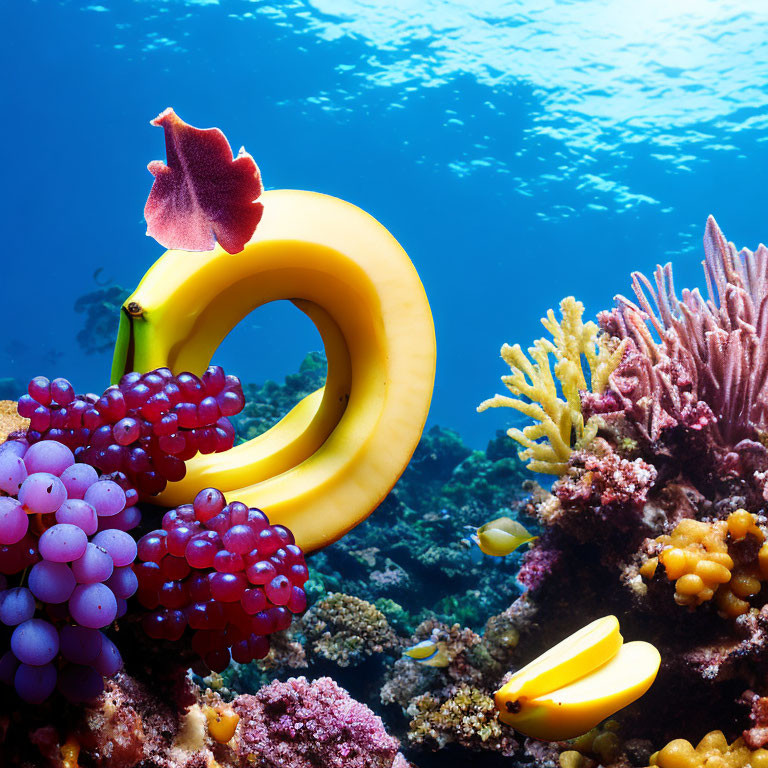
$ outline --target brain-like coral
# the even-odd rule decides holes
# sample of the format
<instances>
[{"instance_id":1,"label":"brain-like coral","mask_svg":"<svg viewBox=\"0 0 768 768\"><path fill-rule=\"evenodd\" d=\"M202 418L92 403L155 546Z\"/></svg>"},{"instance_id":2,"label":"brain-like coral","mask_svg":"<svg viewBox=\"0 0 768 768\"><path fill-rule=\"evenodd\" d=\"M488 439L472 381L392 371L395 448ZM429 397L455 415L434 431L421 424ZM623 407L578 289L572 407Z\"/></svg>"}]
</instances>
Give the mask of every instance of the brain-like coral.
<instances>
[{"instance_id":1,"label":"brain-like coral","mask_svg":"<svg viewBox=\"0 0 768 768\"><path fill-rule=\"evenodd\" d=\"M307 638L309 650L315 655L334 662L341 667L354 666L369 656L393 650L399 646L399 639L382 612L370 603L357 597L333 592L310 608L301 620L301 628Z\"/></svg>"}]
</instances>

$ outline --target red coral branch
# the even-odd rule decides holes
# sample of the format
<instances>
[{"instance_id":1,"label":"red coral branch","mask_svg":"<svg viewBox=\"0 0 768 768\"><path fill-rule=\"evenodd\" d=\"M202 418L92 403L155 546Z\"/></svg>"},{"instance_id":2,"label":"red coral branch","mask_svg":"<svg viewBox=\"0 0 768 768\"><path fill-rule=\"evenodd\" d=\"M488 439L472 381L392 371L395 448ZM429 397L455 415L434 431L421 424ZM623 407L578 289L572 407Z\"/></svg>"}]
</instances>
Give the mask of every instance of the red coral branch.
<instances>
[{"instance_id":1,"label":"red coral branch","mask_svg":"<svg viewBox=\"0 0 768 768\"><path fill-rule=\"evenodd\" d=\"M169 107L152 121L152 125L161 126L165 132L167 163L152 161L147 165L155 180L145 207L148 234L166 248L198 251L211 250L217 241L229 253L241 252L253 234L263 214L263 205L255 201L263 191L259 170L251 155L242 148L235 159L225 135L217 128L199 129L187 124Z\"/></svg>"}]
</instances>

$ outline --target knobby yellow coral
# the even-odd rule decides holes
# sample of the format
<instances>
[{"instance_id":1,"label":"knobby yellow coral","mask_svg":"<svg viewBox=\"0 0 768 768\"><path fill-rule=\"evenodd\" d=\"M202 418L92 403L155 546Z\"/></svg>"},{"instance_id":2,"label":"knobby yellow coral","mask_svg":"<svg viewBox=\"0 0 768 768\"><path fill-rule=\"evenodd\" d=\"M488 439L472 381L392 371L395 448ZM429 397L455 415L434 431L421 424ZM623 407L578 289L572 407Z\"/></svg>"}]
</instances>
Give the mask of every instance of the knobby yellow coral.
<instances>
[{"instance_id":1,"label":"knobby yellow coral","mask_svg":"<svg viewBox=\"0 0 768 768\"><path fill-rule=\"evenodd\" d=\"M650 579L654 574L658 563L664 565L668 579L676 581L675 601L679 604L693 607L715 598L720 614L734 618L745 613L751 608L747 599L760 591L762 581L768 579L768 543L755 515L741 509L731 513L725 521L704 522L688 519L681 520L670 535L659 536L656 540L663 548L658 556L648 559L640 569L640 574ZM756 562L735 568L734 560L729 551L728 544L744 539L747 535L762 543Z\"/></svg>"},{"instance_id":2,"label":"knobby yellow coral","mask_svg":"<svg viewBox=\"0 0 768 768\"><path fill-rule=\"evenodd\" d=\"M662 749L651 756L651 765L661 768L703 768L711 766L719 768L768 768L768 749L749 750L741 737L729 745L722 731L711 731L694 747L688 740L677 739L669 743Z\"/></svg>"},{"instance_id":3,"label":"knobby yellow coral","mask_svg":"<svg viewBox=\"0 0 768 768\"><path fill-rule=\"evenodd\" d=\"M551 308L541 322L553 337L537 339L528 351L530 360L518 345L501 347L501 355L513 373L502 377L502 381L515 397L497 395L480 404L478 412L493 407L511 407L537 422L521 429L511 428L507 434L525 448L519 455L531 471L560 475L566 470L569 456L575 446L588 443L597 433L597 424L593 417L585 424L582 412L580 392L587 390L599 395L606 389L609 376L621 361L627 341L613 347L608 337L599 335L599 329L593 321L583 322L584 305L573 297L566 297L560 304L562 320L558 322ZM554 373L550 361L550 354L555 358Z\"/></svg>"}]
</instances>

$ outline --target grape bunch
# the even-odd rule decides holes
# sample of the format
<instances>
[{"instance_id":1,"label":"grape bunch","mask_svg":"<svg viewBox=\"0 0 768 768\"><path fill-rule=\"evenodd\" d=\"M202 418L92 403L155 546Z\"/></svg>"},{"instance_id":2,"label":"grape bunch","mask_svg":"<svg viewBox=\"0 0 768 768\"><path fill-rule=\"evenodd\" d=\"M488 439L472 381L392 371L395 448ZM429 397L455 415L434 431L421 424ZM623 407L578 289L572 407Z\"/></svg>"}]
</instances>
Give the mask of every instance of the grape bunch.
<instances>
[{"instance_id":1,"label":"grape bunch","mask_svg":"<svg viewBox=\"0 0 768 768\"><path fill-rule=\"evenodd\" d=\"M72 449L78 461L89 464L118 483L129 494L129 504L134 503L136 491L146 497L161 493L169 481L181 481L186 471L184 462L199 453L208 454L227 450L234 445L235 431L228 417L241 412L245 402L239 378L225 374L221 366L210 366L201 378L187 372L174 376L168 368L160 368L145 374L134 372L125 374L117 385L110 386L100 398L93 395L76 395L70 383L61 377L50 381L44 377L37 377L30 382L27 395L21 397L18 404L19 415L31 419L27 439L33 444L43 439L59 441Z\"/></svg>"},{"instance_id":2,"label":"grape bunch","mask_svg":"<svg viewBox=\"0 0 768 768\"><path fill-rule=\"evenodd\" d=\"M228 504L219 489L207 488L199 493L192 504L185 504L165 513L161 528L148 533L139 540L135 571L138 581L137 599L149 611L142 620L145 633L154 639L179 640L187 628L192 629L191 646L203 661L194 668L202 674L225 670L231 658L242 664L264 657L269 651L269 634L289 628L293 614L305 611L307 600L303 587L309 575L304 556L288 528L271 524L263 512L236 501Z\"/></svg>"},{"instance_id":3,"label":"grape bunch","mask_svg":"<svg viewBox=\"0 0 768 768\"><path fill-rule=\"evenodd\" d=\"M55 440L43 440L30 446L26 440L13 440L0 445L0 491L7 495L0 496L0 627L5 635L10 633L10 649L0 657L0 680L14 686L20 697L33 704L46 700L56 687L72 701L87 701L103 690L103 677L113 675L122 665L120 654L110 639L101 631L126 612L128 599L136 592L138 581L132 567L136 554L136 542L128 532L141 522L138 508L126 506L126 494L116 482L100 478L92 466L76 463L71 449Z\"/></svg>"}]
</instances>

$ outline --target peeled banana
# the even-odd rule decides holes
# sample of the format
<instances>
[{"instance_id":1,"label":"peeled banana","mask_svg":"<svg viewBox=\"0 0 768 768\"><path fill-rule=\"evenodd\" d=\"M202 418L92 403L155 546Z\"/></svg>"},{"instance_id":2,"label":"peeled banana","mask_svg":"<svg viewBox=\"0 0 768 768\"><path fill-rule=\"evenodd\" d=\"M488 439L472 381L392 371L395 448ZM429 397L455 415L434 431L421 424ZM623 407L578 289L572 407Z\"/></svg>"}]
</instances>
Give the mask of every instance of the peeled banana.
<instances>
[{"instance_id":1,"label":"peeled banana","mask_svg":"<svg viewBox=\"0 0 768 768\"><path fill-rule=\"evenodd\" d=\"M501 720L529 737L550 741L574 738L585 733L611 715L643 695L653 683L660 665L660 656L656 648L647 642L635 641L624 644L616 617L610 616L593 622L559 643L513 675L494 696Z\"/></svg>"},{"instance_id":2,"label":"peeled banana","mask_svg":"<svg viewBox=\"0 0 768 768\"><path fill-rule=\"evenodd\" d=\"M197 457L189 462L184 480L171 484L158 500L169 507L190 501L203 487L216 486L230 498L264 509L273 521L290 527L303 549L313 551L336 540L371 513L396 482L417 444L429 410L435 371L435 332L429 307L420 279L403 249L383 226L357 207L333 197L310 192L282 190L263 193L264 215L250 243L239 254L228 254L219 247L205 254L169 250L152 266L123 307L113 365L113 381L129 370L144 372L162 366L201 374L226 334L253 309L272 300L289 299L315 322L325 345L329 369L325 387L304 399L270 431L225 453Z\"/></svg>"}]
</instances>

